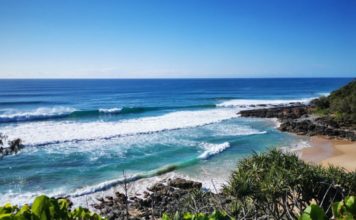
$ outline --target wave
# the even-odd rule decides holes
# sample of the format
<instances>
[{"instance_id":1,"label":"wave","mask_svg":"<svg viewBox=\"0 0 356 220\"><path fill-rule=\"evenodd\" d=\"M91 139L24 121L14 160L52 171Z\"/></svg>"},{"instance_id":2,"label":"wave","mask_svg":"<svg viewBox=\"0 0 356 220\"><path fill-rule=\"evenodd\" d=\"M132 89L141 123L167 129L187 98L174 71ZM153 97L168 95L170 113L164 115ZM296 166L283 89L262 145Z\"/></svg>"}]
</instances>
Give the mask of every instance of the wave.
<instances>
[{"instance_id":1,"label":"wave","mask_svg":"<svg viewBox=\"0 0 356 220\"><path fill-rule=\"evenodd\" d=\"M197 157L200 159L207 159L212 156L220 153L226 149L230 147L230 143L229 142L225 142L221 144L218 144L204 143L203 146L205 150L202 154Z\"/></svg>"},{"instance_id":2,"label":"wave","mask_svg":"<svg viewBox=\"0 0 356 220\"><path fill-rule=\"evenodd\" d=\"M57 190L56 189L57 193L46 193L54 197L68 197L74 199L83 197L97 193L106 191L124 183L124 182L128 183L137 181L143 179L159 176L193 165L197 163L201 160L205 160L222 152L231 146L229 142L225 142L220 144L214 144L204 142L200 144L205 150L202 154L193 159L177 163L171 164L166 165L156 169L150 171L139 173L134 174L125 178L121 177L116 179L106 181L93 185L83 187L76 190L68 194L68 190ZM11 198L15 203L20 205L26 203L27 203L39 194L41 194L44 192L40 192L36 193L30 193L24 197L23 192L20 196L13 193L5 194L3 198ZM19 200L18 197L22 197Z\"/></svg>"},{"instance_id":3,"label":"wave","mask_svg":"<svg viewBox=\"0 0 356 220\"><path fill-rule=\"evenodd\" d=\"M0 123L22 122L31 121L39 121L57 119L73 119L89 117L94 117L123 114L132 114L143 113L151 111L165 110L182 109L214 108L216 105L194 105L196 106L160 107L133 107L111 108L100 108L97 110L78 110L74 108L68 107L39 108L34 110L28 111L20 111L12 109L6 111L0 114Z\"/></svg>"},{"instance_id":4,"label":"wave","mask_svg":"<svg viewBox=\"0 0 356 220\"><path fill-rule=\"evenodd\" d=\"M0 117L0 123L14 122L25 121L30 121L43 120L51 118L53 119L55 118L59 118L64 116L68 116L76 110L74 108L66 107L55 107L53 108L40 108L30 111L21 112L16 110L8 110L1 114Z\"/></svg>"},{"instance_id":5,"label":"wave","mask_svg":"<svg viewBox=\"0 0 356 220\"><path fill-rule=\"evenodd\" d=\"M158 169L151 171L139 174L136 174L126 178L120 178L103 182L93 186L88 186L81 189L79 189L72 193L68 194L58 195L59 196L68 196L72 198L80 197L107 190L119 185L120 185L126 182L127 183L133 182L141 179L148 178L165 174L184 167L188 166L193 163L197 162L197 160L192 160L190 161L184 162L179 164L175 164L164 166Z\"/></svg>"},{"instance_id":6,"label":"wave","mask_svg":"<svg viewBox=\"0 0 356 220\"><path fill-rule=\"evenodd\" d=\"M257 100L251 99L236 99L223 102L216 105L218 107L239 107L243 108L260 107L266 107L286 105L299 104L306 104L308 103L316 97L312 97L314 98L293 99L285 100L261 100L255 99Z\"/></svg>"},{"instance_id":7,"label":"wave","mask_svg":"<svg viewBox=\"0 0 356 220\"><path fill-rule=\"evenodd\" d=\"M130 119L112 122L97 121L89 122L59 121L50 121L31 123L24 123L14 126L12 125L2 126L2 132L11 138L21 137L25 144L30 145L42 145L65 142L73 142L89 140L106 139L110 139L115 137L128 136L151 133L195 127L211 124L238 117L234 109L210 109L212 110L180 111L168 113L158 116L143 117L134 119Z\"/></svg>"},{"instance_id":8,"label":"wave","mask_svg":"<svg viewBox=\"0 0 356 220\"><path fill-rule=\"evenodd\" d=\"M123 109L121 108L112 108L108 109L99 109L99 112L108 113L117 113L121 111Z\"/></svg>"},{"instance_id":9,"label":"wave","mask_svg":"<svg viewBox=\"0 0 356 220\"><path fill-rule=\"evenodd\" d=\"M139 174L134 175L125 179L121 178L100 183L94 186L90 186L80 189L69 195L71 197L79 197L89 195L97 192L101 192L109 189L124 183L125 182L133 182L144 178L148 178L161 175L180 169L184 168L197 163L200 160L205 160L224 151L231 146L229 142L225 142L221 144L201 143L206 150L200 155L197 158L186 161L179 163L167 165L154 170Z\"/></svg>"}]
</instances>

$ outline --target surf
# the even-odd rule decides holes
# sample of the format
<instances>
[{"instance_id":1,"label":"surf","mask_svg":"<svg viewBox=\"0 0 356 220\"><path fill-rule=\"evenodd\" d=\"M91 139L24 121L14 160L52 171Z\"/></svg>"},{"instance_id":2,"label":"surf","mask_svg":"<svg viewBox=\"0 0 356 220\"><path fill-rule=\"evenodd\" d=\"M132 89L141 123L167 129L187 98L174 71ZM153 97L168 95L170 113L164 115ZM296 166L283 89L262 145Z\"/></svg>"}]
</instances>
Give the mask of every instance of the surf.
<instances>
[{"instance_id":1,"label":"surf","mask_svg":"<svg viewBox=\"0 0 356 220\"><path fill-rule=\"evenodd\" d=\"M123 136L151 133L195 127L220 122L224 120L230 119L238 117L234 109L215 109L213 110L181 111L173 112L157 116L144 117L140 118L109 122L98 121L88 122L39 122L19 124L16 126L7 125L2 128L2 132L11 138L14 137L20 137L26 145L36 145L74 141L102 139L106 139Z\"/></svg>"},{"instance_id":2,"label":"surf","mask_svg":"<svg viewBox=\"0 0 356 220\"><path fill-rule=\"evenodd\" d=\"M0 115L0 123L27 122L41 121L63 119L74 120L72 119L90 118L120 115L133 114L138 114L147 112L167 110L194 109L214 108L216 105L194 105L190 106L152 107L122 107L106 108L102 108L91 110L80 110L70 107L41 107L33 110L23 111L12 109L3 110L3 111Z\"/></svg>"}]
</instances>

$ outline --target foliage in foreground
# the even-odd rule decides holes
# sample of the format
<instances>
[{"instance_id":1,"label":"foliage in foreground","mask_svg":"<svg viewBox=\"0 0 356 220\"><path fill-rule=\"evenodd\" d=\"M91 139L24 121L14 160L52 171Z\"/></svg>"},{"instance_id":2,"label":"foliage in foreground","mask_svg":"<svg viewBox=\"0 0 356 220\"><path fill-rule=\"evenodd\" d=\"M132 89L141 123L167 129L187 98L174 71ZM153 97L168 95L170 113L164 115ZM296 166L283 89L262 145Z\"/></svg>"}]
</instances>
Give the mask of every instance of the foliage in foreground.
<instances>
[{"instance_id":1,"label":"foliage in foreground","mask_svg":"<svg viewBox=\"0 0 356 220\"><path fill-rule=\"evenodd\" d=\"M231 220L233 219L226 214L227 213L216 211L215 210L212 214L198 213L195 214L189 213L180 214L178 211L173 217L171 217L167 214L163 214L162 219L163 220Z\"/></svg>"},{"instance_id":2,"label":"foliage in foreground","mask_svg":"<svg viewBox=\"0 0 356 220\"><path fill-rule=\"evenodd\" d=\"M344 199L344 200L337 202L335 202L332 206L333 219L348 220L356 219L356 197L354 196L349 196ZM327 219L327 217L323 209L318 206L314 204L312 204L306 208L302 214L299 219L302 220L320 220Z\"/></svg>"},{"instance_id":3,"label":"foliage in foreground","mask_svg":"<svg viewBox=\"0 0 356 220\"><path fill-rule=\"evenodd\" d=\"M12 206L8 204L0 208L0 220L48 220L52 219L63 220L100 220L105 219L94 213L91 212L87 209L79 207L73 210L70 209L70 202L66 199L54 199L43 195L37 197L33 202L32 206L25 205L20 208L16 206Z\"/></svg>"},{"instance_id":4,"label":"foliage in foreground","mask_svg":"<svg viewBox=\"0 0 356 220\"><path fill-rule=\"evenodd\" d=\"M318 166L308 164L301 160L295 155L283 153L278 150L272 150L263 154L255 154L248 158L241 160L232 175L228 184L224 188L225 195L231 197L232 202L228 210L230 215L238 219L247 217L252 218L263 216L267 218L280 219L296 219L306 207L312 204L318 205L326 212L326 216L330 218L332 216L331 207L334 202L343 200L347 196L356 194L356 172L347 172L340 168L334 167L325 168Z\"/></svg>"},{"instance_id":5,"label":"foliage in foreground","mask_svg":"<svg viewBox=\"0 0 356 220\"><path fill-rule=\"evenodd\" d=\"M356 219L356 196L347 196L344 200L337 202L333 203L332 207L333 219L348 220ZM224 212L215 211L211 214L199 213L194 214L190 213L185 213L182 215L177 212L174 216L170 216L166 214L162 215L162 220L234 220L234 218L230 217ZM315 204L311 204L310 206L306 207L302 214L299 218L299 220L324 220L328 219L325 212L322 208Z\"/></svg>"},{"instance_id":6,"label":"foliage in foreground","mask_svg":"<svg viewBox=\"0 0 356 220\"><path fill-rule=\"evenodd\" d=\"M240 161L232 174L228 184L224 186L223 192L219 194L204 193L204 192L191 194L191 198L183 204L186 208L181 210L182 213L188 212L197 213L189 218L173 218L174 214L170 213L170 219L204 219L219 220L219 218L213 218L209 216L210 210L216 210L226 214L226 219L299 219L303 215L303 220L332 218L333 215L338 216L345 216L346 210L341 204L348 204L356 197L347 197L351 195L356 195L356 172L347 172L341 168L333 167L326 168L305 163L295 155L281 152L275 148L265 153L259 154L256 153L251 156ZM314 216L317 212L322 213L316 217ZM343 217L337 217L337 219L343 219ZM335 207L340 207L336 211ZM343 201L338 203L335 201Z\"/></svg>"}]
</instances>

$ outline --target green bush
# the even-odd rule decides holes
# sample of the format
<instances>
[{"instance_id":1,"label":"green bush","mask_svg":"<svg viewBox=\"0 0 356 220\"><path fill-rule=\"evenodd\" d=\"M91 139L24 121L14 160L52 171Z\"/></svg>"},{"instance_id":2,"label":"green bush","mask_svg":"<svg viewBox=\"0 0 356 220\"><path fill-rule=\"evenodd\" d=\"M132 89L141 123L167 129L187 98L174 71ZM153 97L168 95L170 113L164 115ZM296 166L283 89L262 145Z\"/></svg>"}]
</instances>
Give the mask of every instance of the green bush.
<instances>
[{"instance_id":1,"label":"green bush","mask_svg":"<svg viewBox=\"0 0 356 220\"><path fill-rule=\"evenodd\" d=\"M327 97L323 96L322 96L317 99L312 100L311 103L312 104L316 106L317 108L322 109L326 109L330 107L330 103Z\"/></svg>"},{"instance_id":2,"label":"green bush","mask_svg":"<svg viewBox=\"0 0 356 220\"><path fill-rule=\"evenodd\" d=\"M348 196L343 200L339 202L335 202L332 206L332 210L333 216L334 219L338 219L349 220L356 219L356 197L354 196ZM300 217L299 220L322 220L327 219L324 210L317 205L313 204L313 205L308 206L304 211Z\"/></svg>"},{"instance_id":3,"label":"green bush","mask_svg":"<svg viewBox=\"0 0 356 220\"><path fill-rule=\"evenodd\" d=\"M313 202L319 205L326 210L330 207L333 202L342 200L347 195L356 194L356 172L349 173L340 168L333 167L325 168L308 164L299 159L295 155L283 153L278 150L272 150L263 154L255 154L248 158L241 160L232 175L228 184L224 188L225 195L232 197L231 215L239 218L246 215L250 217L257 216L269 216L274 219L294 219L298 217L300 212ZM326 215L331 218L331 211L327 211Z\"/></svg>"},{"instance_id":4,"label":"green bush","mask_svg":"<svg viewBox=\"0 0 356 220\"><path fill-rule=\"evenodd\" d=\"M349 126L356 125L356 80L353 80L348 84L333 92L327 97L323 96L319 98L312 101L311 104L316 106L314 113L320 114L327 115L338 122L342 122Z\"/></svg>"},{"instance_id":5,"label":"green bush","mask_svg":"<svg viewBox=\"0 0 356 220\"><path fill-rule=\"evenodd\" d=\"M234 220L225 213L217 211L215 211L211 214L199 213L194 214L190 213L185 213L181 215L181 214L177 212L173 217L168 216L170 215L164 214L163 213L162 220Z\"/></svg>"},{"instance_id":6,"label":"green bush","mask_svg":"<svg viewBox=\"0 0 356 220\"><path fill-rule=\"evenodd\" d=\"M33 202L32 206L25 205L20 208L17 206L12 206L11 204L7 204L0 208L0 220L48 220L52 219L61 220L100 220L105 219L94 213L91 212L87 209L80 207L70 211L70 202L66 199L58 199L50 198L46 196L42 195L37 197Z\"/></svg>"}]
</instances>

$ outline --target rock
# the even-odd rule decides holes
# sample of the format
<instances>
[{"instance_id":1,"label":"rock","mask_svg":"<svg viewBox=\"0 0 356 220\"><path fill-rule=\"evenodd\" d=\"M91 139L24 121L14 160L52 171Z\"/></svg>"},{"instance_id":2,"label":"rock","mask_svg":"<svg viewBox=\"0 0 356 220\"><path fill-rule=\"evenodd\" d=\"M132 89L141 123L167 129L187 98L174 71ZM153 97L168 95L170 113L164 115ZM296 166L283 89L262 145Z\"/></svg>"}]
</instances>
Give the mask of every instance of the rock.
<instances>
[{"instance_id":1,"label":"rock","mask_svg":"<svg viewBox=\"0 0 356 220\"><path fill-rule=\"evenodd\" d=\"M280 125L279 130L286 132L297 133L295 134L312 136L317 135L322 135L330 137L334 137L346 139L353 141L355 141L356 139L356 135L355 131L342 129L333 127L329 126L331 125L320 124L314 121L308 119L305 119L301 120L287 120L283 121Z\"/></svg>"},{"instance_id":2,"label":"rock","mask_svg":"<svg viewBox=\"0 0 356 220\"><path fill-rule=\"evenodd\" d=\"M175 178L177 179L170 180L168 184L168 185L176 188L185 189L201 189L202 185L202 183L189 180L187 180L180 178Z\"/></svg>"},{"instance_id":3,"label":"rock","mask_svg":"<svg viewBox=\"0 0 356 220\"><path fill-rule=\"evenodd\" d=\"M144 198L150 197L149 196L150 194L146 191L144 191Z\"/></svg>"},{"instance_id":4,"label":"rock","mask_svg":"<svg viewBox=\"0 0 356 220\"><path fill-rule=\"evenodd\" d=\"M113 197L111 196L106 196L105 198L110 201L114 200L113 199Z\"/></svg>"},{"instance_id":5,"label":"rock","mask_svg":"<svg viewBox=\"0 0 356 220\"><path fill-rule=\"evenodd\" d=\"M93 205L94 208L98 210L101 214L109 219L125 219L126 208L127 206L130 214L130 219L159 219L162 215L162 213L169 213L174 214L177 210L181 210L182 207L186 205L187 198L190 198L192 190L197 189L201 189L202 185L201 183L180 178L171 179L156 183L148 189L151 193L144 191L143 194L143 198L136 197L132 197L127 201L125 195L119 192L115 193L116 197L111 198L111 197L100 198L96 199L99 203ZM211 196L215 194L205 194ZM128 203L126 206L126 200Z\"/></svg>"},{"instance_id":6,"label":"rock","mask_svg":"<svg viewBox=\"0 0 356 220\"><path fill-rule=\"evenodd\" d=\"M270 118L286 119L289 118L294 119L299 118L304 115L308 113L309 109L307 106L303 105L298 105L300 106L291 106L279 107L265 108L249 110L245 110L238 112L240 113L242 117L251 117Z\"/></svg>"},{"instance_id":7,"label":"rock","mask_svg":"<svg viewBox=\"0 0 356 220\"><path fill-rule=\"evenodd\" d=\"M271 118L277 118L281 123L279 129L284 132L288 132L295 133L299 135L306 135L310 136L317 135L322 135L330 137L334 137L346 139L353 141L356 141L356 134L355 129L351 129L353 125L351 125L346 122L337 122L330 118L324 117L315 117L309 116L309 112L311 112L312 106L304 105L300 103L289 103L295 106L286 106L269 108L265 108L249 110L244 110L239 112L242 117L248 117Z\"/></svg>"}]
</instances>

